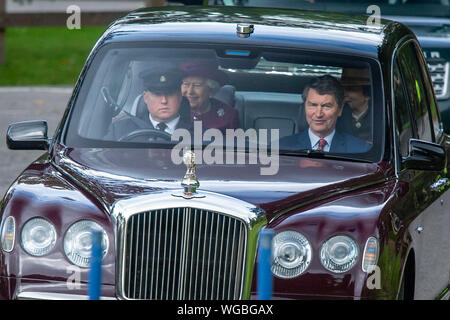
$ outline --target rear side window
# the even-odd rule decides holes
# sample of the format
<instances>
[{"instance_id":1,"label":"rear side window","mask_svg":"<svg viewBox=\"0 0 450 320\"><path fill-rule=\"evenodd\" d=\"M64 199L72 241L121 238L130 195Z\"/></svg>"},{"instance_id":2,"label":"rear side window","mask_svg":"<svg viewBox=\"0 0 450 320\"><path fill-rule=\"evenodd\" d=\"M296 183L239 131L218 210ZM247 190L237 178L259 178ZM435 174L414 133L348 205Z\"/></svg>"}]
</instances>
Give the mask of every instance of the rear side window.
<instances>
[{"instance_id":1,"label":"rear side window","mask_svg":"<svg viewBox=\"0 0 450 320\"><path fill-rule=\"evenodd\" d=\"M443 131L443 127L439 115L436 99L435 99L433 86L431 82L431 79L428 74L427 65L425 60L420 55L419 59L422 63L420 64L423 77L423 81L425 88L427 96L427 100L430 111L431 119L433 127L435 139L438 141L438 138L442 135Z\"/></svg>"},{"instance_id":2,"label":"rear side window","mask_svg":"<svg viewBox=\"0 0 450 320\"><path fill-rule=\"evenodd\" d=\"M409 150L409 141L413 136L413 127L411 119L410 109L409 104L407 98L405 94L405 89L403 80L399 70L397 61L395 61L394 68L394 77L393 82L394 90L395 108L395 112L396 132L398 136L399 146L399 151L402 157L407 157Z\"/></svg>"},{"instance_id":3,"label":"rear side window","mask_svg":"<svg viewBox=\"0 0 450 320\"><path fill-rule=\"evenodd\" d=\"M419 139L427 141L433 141L433 135L428 108L429 101L427 95L424 84L424 80L422 71L422 67L419 62L420 57L413 42L409 42L400 49L398 57L399 66L403 77L404 83L413 114L416 125L417 135Z\"/></svg>"}]
</instances>

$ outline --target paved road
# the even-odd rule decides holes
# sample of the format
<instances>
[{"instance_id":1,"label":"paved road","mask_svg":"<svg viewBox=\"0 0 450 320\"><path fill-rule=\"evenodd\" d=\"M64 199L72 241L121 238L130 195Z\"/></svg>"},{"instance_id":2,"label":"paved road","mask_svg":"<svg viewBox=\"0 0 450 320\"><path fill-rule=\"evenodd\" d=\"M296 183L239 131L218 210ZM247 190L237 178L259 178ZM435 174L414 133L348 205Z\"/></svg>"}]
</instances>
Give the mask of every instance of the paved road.
<instances>
[{"instance_id":1,"label":"paved road","mask_svg":"<svg viewBox=\"0 0 450 320\"><path fill-rule=\"evenodd\" d=\"M44 152L31 150L27 151L9 150L6 145L6 134L8 126L10 123L28 120L47 120L49 128L49 136L52 136L61 118L66 107L72 92L72 88L66 87L35 87L31 88L17 87L0 87L0 128L1 132L0 141L0 193L2 197L16 177L25 169L27 165L40 156Z\"/></svg>"}]
</instances>

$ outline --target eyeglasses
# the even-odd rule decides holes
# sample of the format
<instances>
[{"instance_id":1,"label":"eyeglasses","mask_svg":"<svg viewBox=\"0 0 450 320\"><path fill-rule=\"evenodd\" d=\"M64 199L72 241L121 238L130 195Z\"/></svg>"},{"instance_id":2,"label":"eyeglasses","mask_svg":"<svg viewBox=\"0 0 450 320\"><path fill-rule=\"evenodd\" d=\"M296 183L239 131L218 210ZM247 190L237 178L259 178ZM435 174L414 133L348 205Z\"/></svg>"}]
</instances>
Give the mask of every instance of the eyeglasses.
<instances>
[{"instance_id":1,"label":"eyeglasses","mask_svg":"<svg viewBox=\"0 0 450 320\"><path fill-rule=\"evenodd\" d=\"M185 87L190 87L192 86L194 88L200 88L205 86L205 83L195 82L182 82L182 86Z\"/></svg>"}]
</instances>

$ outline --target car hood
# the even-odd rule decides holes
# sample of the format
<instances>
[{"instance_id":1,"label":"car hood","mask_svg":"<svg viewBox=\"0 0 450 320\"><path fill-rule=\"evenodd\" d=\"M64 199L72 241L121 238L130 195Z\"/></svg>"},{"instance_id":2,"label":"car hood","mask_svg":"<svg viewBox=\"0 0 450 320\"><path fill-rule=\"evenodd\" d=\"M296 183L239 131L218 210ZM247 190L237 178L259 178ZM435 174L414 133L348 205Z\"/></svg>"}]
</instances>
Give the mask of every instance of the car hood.
<instances>
[{"instance_id":1,"label":"car hood","mask_svg":"<svg viewBox=\"0 0 450 320\"><path fill-rule=\"evenodd\" d=\"M203 190L223 194L243 200L260 207L268 213L275 214L281 210L314 200L326 198L373 184L382 182L385 178L387 163L378 164L322 159L315 159L293 156L279 156L279 171L273 175L261 175L261 169L269 165L253 164L249 166L247 158L245 164L221 165L196 164L196 174L200 183L199 191ZM60 148L54 155L54 163L64 172L103 201L103 205L110 209L117 200L168 189L181 189L181 182L186 172L185 164L175 165L171 159L171 151L164 149L110 149Z\"/></svg>"}]
</instances>

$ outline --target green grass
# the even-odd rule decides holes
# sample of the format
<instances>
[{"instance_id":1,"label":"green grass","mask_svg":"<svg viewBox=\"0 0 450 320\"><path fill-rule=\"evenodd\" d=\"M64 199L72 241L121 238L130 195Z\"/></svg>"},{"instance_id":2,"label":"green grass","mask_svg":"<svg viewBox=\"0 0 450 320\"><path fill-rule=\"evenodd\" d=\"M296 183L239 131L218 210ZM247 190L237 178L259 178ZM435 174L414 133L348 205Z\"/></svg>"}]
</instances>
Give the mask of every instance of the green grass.
<instances>
[{"instance_id":1,"label":"green grass","mask_svg":"<svg viewBox=\"0 0 450 320\"><path fill-rule=\"evenodd\" d=\"M83 27L78 30L70 30L65 27L19 27L6 29L6 59L5 64L0 65L0 86L39 85L74 85L90 51L106 27L95 27Z\"/></svg>"}]
</instances>

